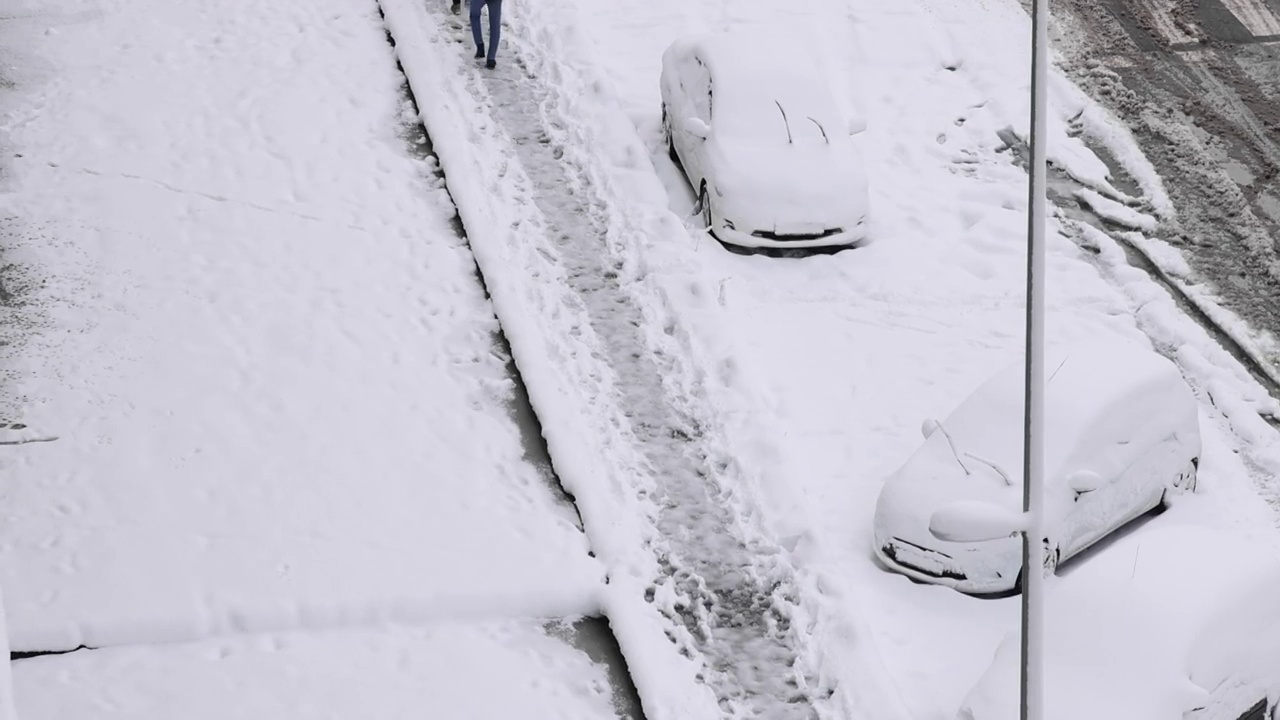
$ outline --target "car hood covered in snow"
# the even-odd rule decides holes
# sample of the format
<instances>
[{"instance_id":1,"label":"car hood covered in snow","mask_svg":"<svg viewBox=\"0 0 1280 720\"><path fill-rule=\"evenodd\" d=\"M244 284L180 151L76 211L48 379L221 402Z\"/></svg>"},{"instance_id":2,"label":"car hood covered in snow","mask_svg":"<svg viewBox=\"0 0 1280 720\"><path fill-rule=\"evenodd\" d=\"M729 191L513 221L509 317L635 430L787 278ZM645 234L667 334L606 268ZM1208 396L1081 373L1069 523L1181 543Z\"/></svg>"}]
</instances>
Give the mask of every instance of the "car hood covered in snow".
<instances>
[{"instance_id":1,"label":"car hood covered in snow","mask_svg":"<svg viewBox=\"0 0 1280 720\"><path fill-rule=\"evenodd\" d=\"M720 215L744 231L761 230L783 232L821 231L837 227L850 231L867 213L867 184L855 150L848 136L833 137L829 144L821 139L807 136L787 144L784 134L781 142L754 142L737 138L718 136L712 139L708 155L713 171L707 174L714 179L712 187Z\"/></svg>"}]
</instances>

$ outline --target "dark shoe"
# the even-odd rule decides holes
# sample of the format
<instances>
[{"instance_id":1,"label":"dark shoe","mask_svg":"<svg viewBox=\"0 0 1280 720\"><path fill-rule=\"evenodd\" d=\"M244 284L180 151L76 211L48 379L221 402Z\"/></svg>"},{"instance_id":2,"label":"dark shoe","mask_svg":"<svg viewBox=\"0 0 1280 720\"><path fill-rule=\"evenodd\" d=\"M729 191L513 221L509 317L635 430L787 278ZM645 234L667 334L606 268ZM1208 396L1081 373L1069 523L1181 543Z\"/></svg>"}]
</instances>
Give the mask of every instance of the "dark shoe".
<instances>
[{"instance_id":1,"label":"dark shoe","mask_svg":"<svg viewBox=\"0 0 1280 720\"><path fill-rule=\"evenodd\" d=\"M487 60L484 66L488 69L494 69L496 66L496 60Z\"/></svg>"},{"instance_id":2,"label":"dark shoe","mask_svg":"<svg viewBox=\"0 0 1280 720\"><path fill-rule=\"evenodd\" d=\"M474 57L476 59L483 59L486 54L484 45L478 45L476 53Z\"/></svg>"}]
</instances>

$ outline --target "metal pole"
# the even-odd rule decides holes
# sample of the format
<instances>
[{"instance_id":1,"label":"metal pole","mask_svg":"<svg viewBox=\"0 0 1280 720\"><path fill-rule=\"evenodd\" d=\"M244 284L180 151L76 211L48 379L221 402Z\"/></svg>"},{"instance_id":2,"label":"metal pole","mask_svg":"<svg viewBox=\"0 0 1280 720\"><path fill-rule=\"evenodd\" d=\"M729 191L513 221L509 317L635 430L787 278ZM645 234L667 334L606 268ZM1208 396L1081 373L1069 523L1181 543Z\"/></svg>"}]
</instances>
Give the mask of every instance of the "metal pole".
<instances>
[{"instance_id":1,"label":"metal pole","mask_svg":"<svg viewBox=\"0 0 1280 720\"><path fill-rule=\"evenodd\" d=\"M1028 530L1023 534L1022 617L1021 720L1043 720L1043 630L1044 500L1043 496L1044 362L1046 167L1048 0L1032 0L1032 61L1029 172L1029 210L1026 315L1025 379L1024 496L1023 508L1028 518Z\"/></svg>"}]
</instances>

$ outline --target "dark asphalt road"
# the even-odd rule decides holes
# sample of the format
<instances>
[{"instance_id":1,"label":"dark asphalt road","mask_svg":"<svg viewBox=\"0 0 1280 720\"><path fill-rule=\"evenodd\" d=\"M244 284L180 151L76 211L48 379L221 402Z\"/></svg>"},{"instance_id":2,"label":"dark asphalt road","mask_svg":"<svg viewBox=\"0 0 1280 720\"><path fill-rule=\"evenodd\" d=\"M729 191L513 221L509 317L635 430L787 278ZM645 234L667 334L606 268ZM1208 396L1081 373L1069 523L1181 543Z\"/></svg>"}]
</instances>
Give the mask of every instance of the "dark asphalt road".
<instances>
[{"instance_id":1,"label":"dark asphalt road","mask_svg":"<svg viewBox=\"0 0 1280 720\"><path fill-rule=\"evenodd\" d=\"M1255 327L1280 336L1280 0L1063 0L1054 4L1054 42L1069 76L1127 123L1161 176L1178 216L1161 227L1158 235L1183 249L1197 276L1217 288L1225 304Z\"/></svg>"}]
</instances>

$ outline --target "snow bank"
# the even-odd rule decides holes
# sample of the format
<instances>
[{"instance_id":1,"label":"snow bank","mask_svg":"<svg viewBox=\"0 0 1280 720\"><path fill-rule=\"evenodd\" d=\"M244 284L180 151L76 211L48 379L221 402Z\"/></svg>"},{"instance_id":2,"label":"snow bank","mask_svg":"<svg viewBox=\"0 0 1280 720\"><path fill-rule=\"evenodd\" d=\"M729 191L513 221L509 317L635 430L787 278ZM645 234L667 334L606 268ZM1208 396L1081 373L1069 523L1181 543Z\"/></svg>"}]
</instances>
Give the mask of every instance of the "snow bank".
<instances>
[{"instance_id":1,"label":"snow bank","mask_svg":"<svg viewBox=\"0 0 1280 720\"><path fill-rule=\"evenodd\" d=\"M1276 340L1270 333L1250 327L1246 321L1224 306L1217 292L1209 286L1198 283L1182 252L1158 237L1149 237L1139 232L1128 232L1118 236L1145 256L1192 305L1207 317L1250 357L1259 370L1275 384L1280 385L1280 371L1276 368L1280 359L1280 350Z\"/></svg>"},{"instance_id":2,"label":"snow bank","mask_svg":"<svg viewBox=\"0 0 1280 720\"><path fill-rule=\"evenodd\" d=\"M1280 406L1252 376L1198 324L1180 310L1168 292L1143 272L1128 265L1123 250L1113 238L1089 226L1081 225L1080 231L1085 241L1098 250L1098 258L1112 280L1124 294L1138 324L1157 346L1177 360L1186 377L1202 398L1212 403L1230 425L1231 431L1244 441L1247 455L1264 470L1259 480L1263 482L1280 471L1280 443L1276 442L1274 429L1269 426L1263 416L1277 416ZM1280 489L1263 485L1260 490L1272 497L1280 497Z\"/></svg>"},{"instance_id":3,"label":"snow bank","mask_svg":"<svg viewBox=\"0 0 1280 720\"><path fill-rule=\"evenodd\" d=\"M1137 230L1150 231L1155 229L1158 221L1153 217L1110 199L1094 191L1087 189L1076 190L1075 197L1083 202L1102 218L1111 222Z\"/></svg>"},{"instance_id":4,"label":"snow bank","mask_svg":"<svg viewBox=\"0 0 1280 720\"><path fill-rule=\"evenodd\" d=\"M1150 204L1157 216L1167 220L1175 216L1175 209L1153 164L1143 154L1137 141L1132 132L1121 120L1095 100L1086 96L1082 90L1059 75L1057 84L1064 93L1073 96L1082 107L1078 122L1083 130L1083 136L1105 150L1139 186L1146 202Z\"/></svg>"},{"instance_id":5,"label":"snow bank","mask_svg":"<svg viewBox=\"0 0 1280 720\"><path fill-rule=\"evenodd\" d=\"M1142 252L1160 271L1175 278L1187 280L1192 272L1190 266L1181 252L1164 241L1158 238L1149 238L1138 231L1119 235L1123 239L1127 241Z\"/></svg>"},{"instance_id":6,"label":"snow bank","mask_svg":"<svg viewBox=\"0 0 1280 720\"><path fill-rule=\"evenodd\" d=\"M474 274L472 255L450 228L451 205L402 129L401 81L374 5L355 10L341 1L258 4L237 0L149 7L110 5L85 15L66 14L80 3L45 5L44 26L21 37L23 51L51 67L46 83L20 89L3 144L14 151L3 213L20 221L5 258L44 280L27 299L44 317L8 391L26 400L22 423L59 439L4 449L6 508L0 528L0 582L6 589L12 648L42 650L198 638L216 634L429 618L442 614L557 615L595 612L604 575L573 515L530 460L508 408L515 394L497 340L498 324Z\"/></svg>"},{"instance_id":7,"label":"snow bank","mask_svg":"<svg viewBox=\"0 0 1280 720\"><path fill-rule=\"evenodd\" d=\"M604 668L590 661L585 653L549 633L538 621L473 624L452 623L314 634L277 634L156 647L121 647L26 660L15 663L15 683L23 716L32 720L166 718L213 720L234 717L291 720L374 717L390 720L428 717L490 720L529 717L599 720L618 717Z\"/></svg>"}]
</instances>

